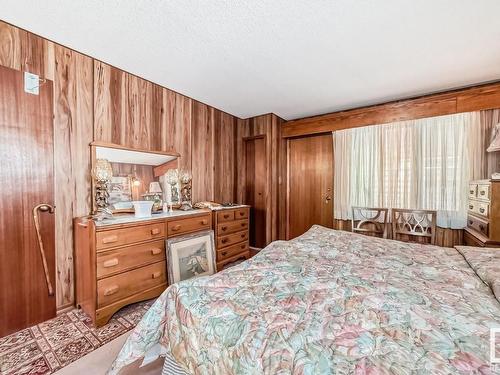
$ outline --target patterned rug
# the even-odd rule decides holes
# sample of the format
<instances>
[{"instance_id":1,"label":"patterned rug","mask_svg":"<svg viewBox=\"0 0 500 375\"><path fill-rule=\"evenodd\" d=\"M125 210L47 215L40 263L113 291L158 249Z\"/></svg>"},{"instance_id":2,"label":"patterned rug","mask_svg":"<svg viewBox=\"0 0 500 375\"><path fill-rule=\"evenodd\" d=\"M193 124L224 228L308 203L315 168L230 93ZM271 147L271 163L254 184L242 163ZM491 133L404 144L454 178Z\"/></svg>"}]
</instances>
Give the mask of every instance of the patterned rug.
<instances>
[{"instance_id":1,"label":"patterned rug","mask_svg":"<svg viewBox=\"0 0 500 375\"><path fill-rule=\"evenodd\" d=\"M75 361L135 327L142 317L155 300L149 300L124 307L112 317L108 324L100 328L94 328L89 316L82 311L77 309L62 314L53 319L15 333L0 339L0 374L5 375L22 374L43 375L50 374Z\"/></svg>"}]
</instances>

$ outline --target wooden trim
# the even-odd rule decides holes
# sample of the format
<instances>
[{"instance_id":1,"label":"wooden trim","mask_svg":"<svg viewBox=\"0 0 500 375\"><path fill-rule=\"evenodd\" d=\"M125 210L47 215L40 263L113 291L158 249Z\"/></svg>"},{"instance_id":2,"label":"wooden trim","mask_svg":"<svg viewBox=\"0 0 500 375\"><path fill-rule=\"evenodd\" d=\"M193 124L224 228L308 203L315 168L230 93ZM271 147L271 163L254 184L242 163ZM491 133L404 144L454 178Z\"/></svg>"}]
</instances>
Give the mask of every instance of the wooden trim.
<instances>
[{"instance_id":1,"label":"wooden trim","mask_svg":"<svg viewBox=\"0 0 500 375\"><path fill-rule=\"evenodd\" d=\"M500 82L488 84L410 99L354 109L289 121L283 125L282 136L286 138L307 135L325 133L343 129L408 120L466 112L490 109L500 108Z\"/></svg>"},{"instance_id":2,"label":"wooden trim","mask_svg":"<svg viewBox=\"0 0 500 375\"><path fill-rule=\"evenodd\" d=\"M95 147L101 147L117 149L136 152L147 153L168 156L173 156L178 157L182 156L178 153L176 152L169 152L153 150L140 149L128 147L122 145L111 143L99 141L94 141L90 143L90 146Z\"/></svg>"}]
</instances>

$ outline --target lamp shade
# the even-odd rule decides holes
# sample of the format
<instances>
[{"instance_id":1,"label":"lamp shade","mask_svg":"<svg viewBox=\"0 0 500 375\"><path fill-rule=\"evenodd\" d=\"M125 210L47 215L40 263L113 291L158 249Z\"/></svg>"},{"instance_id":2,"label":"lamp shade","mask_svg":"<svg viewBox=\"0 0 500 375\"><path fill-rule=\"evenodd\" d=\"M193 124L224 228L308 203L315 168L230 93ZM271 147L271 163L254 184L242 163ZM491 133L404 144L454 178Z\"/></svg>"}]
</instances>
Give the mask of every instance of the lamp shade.
<instances>
[{"instance_id":1,"label":"lamp shade","mask_svg":"<svg viewBox=\"0 0 500 375\"><path fill-rule=\"evenodd\" d=\"M487 147L487 152L493 152L500 151L500 123L494 126L492 133L491 142L488 148Z\"/></svg>"},{"instance_id":2,"label":"lamp shade","mask_svg":"<svg viewBox=\"0 0 500 375\"><path fill-rule=\"evenodd\" d=\"M162 193L162 190L160 185L159 182L151 182L149 186L149 193Z\"/></svg>"},{"instance_id":3,"label":"lamp shade","mask_svg":"<svg viewBox=\"0 0 500 375\"><path fill-rule=\"evenodd\" d=\"M95 180L100 181L110 181L113 175L113 171L111 165L107 159L97 159L95 163L95 165L92 171L92 176Z\"/></svg>"}]
</instances>

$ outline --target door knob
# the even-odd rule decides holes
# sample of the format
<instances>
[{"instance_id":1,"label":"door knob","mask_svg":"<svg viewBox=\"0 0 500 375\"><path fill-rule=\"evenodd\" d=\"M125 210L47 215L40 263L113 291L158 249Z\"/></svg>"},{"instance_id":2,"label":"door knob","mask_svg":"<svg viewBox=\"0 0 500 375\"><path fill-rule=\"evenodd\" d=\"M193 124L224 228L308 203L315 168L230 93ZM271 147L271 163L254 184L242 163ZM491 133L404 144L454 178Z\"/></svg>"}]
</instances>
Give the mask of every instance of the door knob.
<instances>
[{"instance_id":1,"label":"door knob","mask_svg":"<svg viewBox=\"0 0 500 375\"><path fill-rule=\"evenodd\" d=\"M325 204L328 204L331 199L331 196L330 195L326 195L325 200Z\"/></svg>"}]
</instances>

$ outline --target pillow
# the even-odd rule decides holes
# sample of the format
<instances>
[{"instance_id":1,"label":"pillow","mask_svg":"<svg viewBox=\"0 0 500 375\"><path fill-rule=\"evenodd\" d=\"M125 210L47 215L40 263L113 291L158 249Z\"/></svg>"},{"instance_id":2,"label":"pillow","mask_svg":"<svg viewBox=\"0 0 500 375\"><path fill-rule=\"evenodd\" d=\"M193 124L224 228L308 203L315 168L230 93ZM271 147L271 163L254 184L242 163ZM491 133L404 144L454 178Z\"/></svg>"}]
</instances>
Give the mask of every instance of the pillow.
<instances>
[{"instance_id":1,"label":"pillow","mask_svg":"<svg viewBox=\"0 0 500 375\"><path fill-rule=\"evenodd\" d=\"M463 246L456 246L455 248L462 254L471 267L481 279L486 284L490 287L497 300L500 302L500 248L487 248Z\"/></svg>"}]
</instances>

